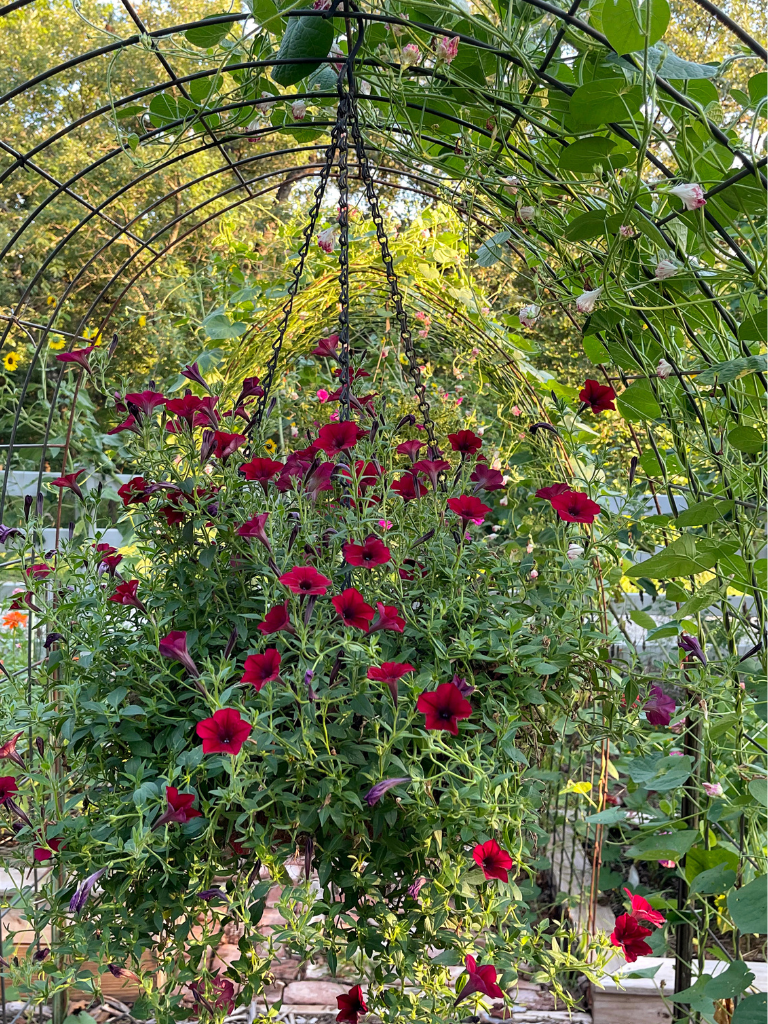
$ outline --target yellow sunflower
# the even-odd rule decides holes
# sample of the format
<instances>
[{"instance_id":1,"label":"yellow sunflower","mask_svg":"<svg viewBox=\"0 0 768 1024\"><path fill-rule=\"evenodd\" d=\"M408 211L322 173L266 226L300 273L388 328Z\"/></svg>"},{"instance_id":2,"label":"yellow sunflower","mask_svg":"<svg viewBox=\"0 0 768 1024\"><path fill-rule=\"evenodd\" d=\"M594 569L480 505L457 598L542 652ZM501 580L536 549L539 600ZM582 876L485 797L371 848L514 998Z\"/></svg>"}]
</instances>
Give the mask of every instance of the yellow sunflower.
<instances>
[{"instance_id":1,"label":"yellow sunflower","mask_svg":"<svg viewBox=\"0 0 768 1024\"><path fill-rule=\"evenodd\" d=\"M277 446L275 442L271 440L267 440L263 445L264 450L271 456L277 451Z\"/></svg>"},{"instance_id":2,"label":"yellow sunflower","mask_svg":"<svg viewBox=\"0 0 768 1024\"><path fill-rule=\"evenodd\" d=\"M14 352L8 352L3 359L3 365L6 370L13 373L17 368L21 359L18 354Z\"/></svg>"},{"instance_id":3,"label":"yellow sunflower","mask_svg":"<svg viewBox=\"0 0 768 1024\"><path fill-rule=\"evenodd\" d=\"M49 343L49 347L55 350L59 350L64 348L66 344L66 339L61 335L52 335Z\"/></svg>"}]
</instances>

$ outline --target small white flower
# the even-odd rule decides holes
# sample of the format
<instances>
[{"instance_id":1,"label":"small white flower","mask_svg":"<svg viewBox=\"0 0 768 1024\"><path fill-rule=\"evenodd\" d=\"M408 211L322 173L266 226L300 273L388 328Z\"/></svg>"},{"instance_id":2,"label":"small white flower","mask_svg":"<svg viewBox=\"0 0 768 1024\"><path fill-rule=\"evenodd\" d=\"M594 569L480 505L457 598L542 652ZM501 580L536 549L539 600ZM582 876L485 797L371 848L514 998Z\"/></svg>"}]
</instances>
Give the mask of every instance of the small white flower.
<instances>
[{"instance_id":1,"label":"small white flower","mask_svg":"<svg viewBox=\"0 0 768 1024\"><path fill-rule=\"evenodd\" d=\"M658 364L656 371L658 378L667 379L673 371L673 366L663 358L661 358Z\"/></svg>"},{"instance_id":2,"label":"small white flower","mask_svg":"<svg viewBox=\"0 0 768 1024\"><path fill-rule=\"evenodd\" d=\"M301 121L306 117L307 109L306 103L302 100L298 100L292 104L291 111L293 119L297 121Z\"/></svg>"},{"instance_id":3,"label":"small white flower","mask_svg":"<svg viewBox=\"0 0 768 1024\"><path fill-rule=\"evenodd\" d=\"M674 276L678 273L680 268L673 262L670 260L664 259L659 262L655 269L655 277L659 280L665 280Z\"/></svg>"},{"instance_id":4,"label":"small white flower","mask_svg":"<svg viewBox=\"0 0 768 1024\"><path fill-rule=\"evenodd\" d=\"M536 213L535 207L528 205L518 207L518 216L521 221L525 223L531 222L534 220Z\"/></svg>"},{"instance_id":5,"label":"small white flower","mask_svg":"<svg viewBox=\"0 0 768 1024\"><path fill-rule=\"evenodd\" d=\"M506 507L508 504L509 500L507 496L503 497L499 499L499 504L502 506Z\"/></svg>"},{"instance_id":6,"label":"small white flower","mask_svg":"<svg viewBox=\"0 0 768 1024\"><path fill-rule=\"evenodd\" d=\"M459 41L458 35L453 37L441 37L437 43L436 48L436 55L438 60L441 60L449 65L456 56L458 51Z\"/></svg>"},{"instance_id":7,"label":"small white flower","mask_svg":"<svg viewBox=\"0 0 768 1024\"><path fill-rule=\"evenodd\" d=\"M533 543L529 542L526 548L526 552L529 554L533 552L534 548L534 547Z\"/></svg>"},{"instance_id":8,"label":"small white flower","mask_svg":"<svg viewBox=\"0 0 768 1024\"><path fill-rule=\"evenodd\" d=\"M518 315L521 325L529 328L533 327L541 312L541 307L536 304L532 303L522 308L519 312Z\"/></svg>"},{"instance_id":9,"label":"small white flower","mask_svg":"<svg viewBox=\"0 0 768 1024\"><path fill-rule=\"evenodd\" d=\"M400 62L402 67L408 67L418 63L421 58L421 52L419 46L413 43L408 43L400 52Z\"/></svg>"},{"instance_id":10,"label":"small white flower","mask_svg":"<svg viewBox=\"0 0 768 1024\"><path fill-rule=\"evenodd\" d=\"M579 312L588 314L592 313L603 292L603 285L596 289L585 291L576 298L576 307Z\"/></svg>"},{"instance_id":11,"label":"small white flower","mask_svg":"<svg viewBox=\"0 0 768 1024\"><path fill-rule=\"evenodd\" d=\"M628 238L632 237L634 233L634 229L629 225L621 225L619 229L619 234L624 238Z\"/></svg>"},{"instance_id":12,"label":"small white flower","mask_svg":"<svg viewBox=\"0 0 768 1024\"><path fill-rule=\"evenodd\" d=\"M359 84L359 93L364 96L369 96L371 93L371 85L367 80L362 80Z\"/></svg>"},{"instance_id":13,"label":"small white flower","mask_svg":"<svg viewBox=\"0 0 768 1024\"><path fill-rule=\"evenodd\" d=\"M570 561L574 561L578 558L584 553L584 549L576 543L570 543L566 556Z\"/></svg>"},{"instance_id":14,"label":"small white flower","mask_svg":"<svg viewBox=\"0 0 768 1024\"><path fill-rule=\"evenodd\" d=\"M502 178L504 184L507 191L514 195L518 194L517 193L520 182L517 176L513 175Z\"/></svg>"},{"instance_id":15,"label":"small white flower","mask_svg":"<svg viewBox=\"0 0 768 1024\"><path fill-rule=\"evenodd\" d=\"M334 228L330 227L319 232L317 236L318 245L322 251L328 254L332 253L335 249L336 243L336 233Z\"/></svg>"},{"instance_id":16,"label":"small white flower","mask_svg":"<svg viewBox=\"0 0 768 1024\"><path fill-rule=\"evenodd\" d=\"M723 796L723 786L719 783L711 783L705 782L701 785L708 796L713 798Z\"/></svg>"},{"instance_id":17,"label":"small white flower","mask_svg":"<svg viewBox=\"0 0 768 1024\"><path fill-rule=\"evenodd\" d=\"M536 569L532 569L529 575L531 580L536 580L534 579L538 578L539 573Z\"/></svg>"},{"instance_id":18,"label":"small white flower","mask_svg":"<svg viewBox=\"0 0 768 1024\"><path fill-rule=\"evenodd\" d=\"M295 426L291 426L291 435L294 439L295 438L299 436L299 429Z\"/></svg>"},{"instance_id":19,"label":"small white flower","mask_svg":"<svg viewBox=\"0 0 768 1024\"><path fill-rule=\"evenodd\" d=\"M505 487L509 482L510 482L511 478L510 476L505 474L502 478L502 482Z\"/></svg>"},{"instance_id":20,"label":"small white flower","mask_svg":"<svg viewBox=\"0 0 768 1024\"><path fill-rule=\"evenodd\" d=\"M259 109L261 113L266 114L274 107L276 100L275 95L268 92L264 91L261 94L261 99L268 101L259 103Z\"/></svg>"},{"instance_id":21,"label":"small white flower","mask_svg":"<svg viewBox=\"0 0 768 1024\"><path fill-rule=\"evenodd\" d=\"M401 25L392 25L392 31L395 36L398 37L402 36L406 32L406 27ZM405 13L402 18L407 21L409 20L409 14Z\"/></svg>"},{"instance_id":22,"label":"small white flower","mask_svg":"<svg viewBox=\"0 0 768 1024\"><path fill-rule=\"evenodd\" d=\"M493 533L497 533L501 530L501 526L497 524L493 524L491 529Z\"/></svg>"},{"instance_id":23,"label":"small white flower","mask_svg":"<svg viewBox=\"0 0 768 1024\"><path fill-rule=\"evenodd\" d=\"M690 183L674 186L668 192L682 200L685 209L689 211L697 209L706 205L703 187L697 183Z\"/></svg>"},{"instance_id":24,"label":"small white flower","mask_svg":"<svg viewBox=\"0 0 768 1024\"><path fill-rule=\"evenodd\" d=\"M483 436L484 432L485 432L486 428L485 426L481 426L476 428L476 432L479 436Z\"/></svg>"}]
</instances>

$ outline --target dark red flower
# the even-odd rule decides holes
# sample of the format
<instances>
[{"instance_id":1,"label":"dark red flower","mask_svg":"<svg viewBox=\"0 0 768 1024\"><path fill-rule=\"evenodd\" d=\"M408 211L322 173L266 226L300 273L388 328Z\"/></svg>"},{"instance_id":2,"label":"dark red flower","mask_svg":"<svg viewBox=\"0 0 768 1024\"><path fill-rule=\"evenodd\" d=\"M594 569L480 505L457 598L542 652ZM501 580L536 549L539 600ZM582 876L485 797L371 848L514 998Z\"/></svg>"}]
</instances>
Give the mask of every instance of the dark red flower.
<instances>
[{"instance_id":1,"label":"dark red flower","mask_svg":"<svg viewBox=\"0 0 768 1024\"><path fill-rule=\"evenodd\" d=\"M237 433L229 433L221 431L214 431L214 440L215 446L213 455L224 463L246 440L245 436Z\"/></svg>"},{"instance_id":2,"label":"dark red flower","mask_svg":"<svg viewBox=\"0 0 768 1024\"><path fill-rule=\"evenodd\" d=\"M377 602L378 619L370 626L369 634L380 630L389 631L403 632L405 625L405 619L399 615L398 609L394 606L385 605L381 602Z\"/></svg>"},{"instance_id":3,"label":"dark red flower","mask_svg":"<svg viewBox=\"0 0 768 1024\"><path fill-rule=\"evenodd\" d=\"M365 602L359 591L355 587L350 587L331 599L333 606L345 625L366 631L370 622L374 616L374 609Z\"/></svg>"},{"instance_id":4,"label":"dark red flower","mask_svg":"<svg viewBox=\"0 0 768 1024\"><path fill-rule=\"evenodd\" d=\"M357 460L355 464L355 468L357 476L357 482L358 488L362 491L368 488L375 486L381 475L381 469L375 463L370 461L366 463L364 460Z\"/></svg>"},{"instance_id":5,"label":"dark red flower","mask_svg":"<svg viewBox=\"0 0 768 1024\"><path fill-rule=\"evenodd\" d=\"M407 455L411 462L413 463L418 456L420 449L427 443L418 440L417 438L412 440L407 440L397 446L396 451L399 454Z\"/></svg>"},{"instance_id":6,"label":"dark red flower","mask_svg":"<svg viewBox=\"0 0 768 1024\"><path fill-rule=\"evenodd\" d=\"M332 334L327 337L320 340L315 348L310 354L323 358L336 358L336 350L340 337L336 334Z\"/></svg>"},{"instance_id":7,"label":"dark red flower","mask_svg":"<svg viewBox=\"0 0 768 1024\"><path fill-rule=\"evenodd\" d=\"M23 759L16 749L17 744L23 733L21 730L10 739L0 746L0 760L8 759L19 766L23 769L26 767Z\"/></svg>"},{"instance_id":8,"label":"dark red flower","mask_svg":"<svg viewBox=\"0 0 768 1024\"><path fill-rule=\"evenodd\" d=\"M262 654L250 655L246 658L244 666L244 673L241 679L241 683L251 683L258 693L267 682L279 679L281 655L276 649L268 649Z\"/></svg>"},{"instance_id":9,"label":"dark red flower","mask_svg":"<svg viewBox=\"0 0 768 1024\"><path fill-rule=\"evenodd\" d=\"M412 469L413 473L423 473L427 475L431 482L434 490L438 489L438 478L440 473L448 471L451 467L448 461L440 459L436 460L424 459L414 463Z\"/></svg>"},{"instance_id":10,"label":"dark red flower","mask_svg":"<svg viewBox=\"0 0 768 1024\"><path fill-rule=\"evenodd\" d=\"M18 786L15 777L11 776L0 776L0 805L2 805L18 791Z\"/></svg>"},{"instance_id":11,"label":"dark red flower","mask_svg":"<svg viewBox=\"0 0 768 1024\"><path fill-rule=\"evenodd\" d=\"M145 390L139 393L129 393L125 395L125 401L129 406L134 405L143 416L150 417L155 409L159 406L164 404L166 400L163 394L150 390Z\"/></svg>"},{"instance_id":12,"label":"dark red flower","mask_svg":"<svg viewBox=\"0 0 768 1024\"><path fill-rule=\"evenodd\" d=\"M45 840L46 845L37 847L33 850L33 859L37 862L43 862L53 858L54 854L58 852L62 844L62 840L58 839Z\"/></svg>"},{"instance_id":13,"label":"dark red flower","mask_svg":"<svg viewBox=\"0 0 768 1024\"><path fill-rule=\"evenodd\" d=\"M645 921L657 927L661 927L665 923L666 919L659 911L654 910L649 902L641 896L637 894L632 894L625 886L623 890L631 902L631 911L630 916L641 922Z\"/></svg>"},{"instance_id":14,"label":"dark red flower","mask_svg":"<svg viewBox=\"0 0 768 1024\"><path fill-rule=\"evenodd\" d=\"M125 606L131 606L143 611L146 611L145 607L137 595L139 584L139 580L122 581L115 589L115 590L108 600L115 603Z\"/></svg>"},{"instance_id":15,"label":"dark red flower","mask_svg":"<svg viewBox=\"0 0 768 1024\"><path fill-rule=\"evenodd\" d=\"M265 531L265 525L270 513L266 512L254 516L241 525L236 531L237 535L248 538L254 538L260 541L267 549L271 554L271 546Z\"/></svg>"},{"instance_id":16,"label":"dark red flower","mask_svg":"<svg viewBox=\"0 0 768 1024\"><path fill-rule=\"evenodd\" d=\"M470 481L476 484L475 491L483 490L488 491L500 490L504 485L502 473L483 464L478 462L470 476Z\"/></svg>"},{"instance_id":17,"label":"dark red flower","mask_svg":"<svg viewBox=\"0 0 768 1024\"><path fill-rule=\"evenodd\" d=\"M184 522L185 514L183 510L172 504L167 504L160 507L158 511L165 519L168 527L178 525Z\"/></svg>"},{"instance_id":18,"label":"dark red flower","mask_svg":"<svg viewBox=\"0 0 768 1024\"><path fill-rule=\"evenodd\" d=\"M496 840L491 839L476 846L473 851L473 858L476 863L483 871L486 879L498 879L505 883L508 883L508 872L513 865L513 861L509 853L499 846Z\"/></svg>"},{"instance_id":19,"label":"dark red flower","mask_svg":"<svg viewBox=\"0 0 768 1024\"><path fill-rule=\"evenodd\" d=\"M462 456L471 455L478 451L482 446L482 438L469 430L463 430L447 436L453 450L459 452Z\"/></svg>"},{"instance_id":20,"label":"dark red flower","mask_svg":"<svg viewBox=\"0 0 768 1024\"><path fill-rule=\"evenodd\" d=\"M368 1008L364 999L361 986L357 985L346 994L336 996L339 1012L335 1019L338 1024L358 1024L359 1016L368 1012Z\"/></svg>"},{"instance_id":21,"label":"dark red flower","mask_svg":"<svg viewBox=\"0 0 768 1024\"><path fill-rule=\"evenodd\" d=\"M236 709L224 708L218 710L210 717L197 723L196 732L203 742L203 753L226 753L234 756L239 753L245 741L252 730L252 726L242 718Z\"/></svg>"},{"instance_id":22,"label":"dark red flower","mask_svg":"<svg viewBox=\"0 0 768 1024\"><path fill-rule=\"evenodd\" d=\"M665 694L659 686L655 684L650 687L650 695L643 707L646 713L646 719L649 724L656 726L668 726L676 710L676 702L674 698Z\"/></svg>"},{"instance_id":23,"label":"dark red flower","mask_svg":"<svg viewBox=\"0 0 768 1024\"><path fill-rule=\"evenodd\" d=\"M390 549L379 539L371 535L366 539L362 545L351 542L344 543L342 550L344 558L350 565L370 568L388 563L391 558Z\"/></svg>"},{"instance_id":24,"label":"dark red flower","mask_svg":"<svg viewBox=\"0 0 768 1024\"><path fill-rule=\"evenodd\" d=\"M602 511L600 506L589 498L584 492L566 491L550 499L550 503L562 520L569 522L575 522L591 524L598 514Z\"/></svg>"},{"instance_id":25,"label":"dark red flower","mask_svg":"<svg viewBox=\"0 0 768 1024\"><path fill-rule=\"evenodd\" d=\"M374 681L383 682L388 686L394 702L397 707L398 700L398 682L400 678L415 671L415 667L407 663L385 662L378 666L372 666L368 669L367 678Z\"/></svg>"},{"instance_id":26,"label":"dark red flower","mask_svg":"<svg viewBox=\"0 0 768 1024\"><path fill-rule=\"evenodd\" d=\"M405 502L421 497L428 493L427 487L411 473L407 473L391 483L391 490L395 491Z\"/></svg>"},{"instance_id":27,"label":"dark red flower","mask_svg":"<svg viewBox=\"0 0 768 1024\"><path fill-rule=\"evenodd\" d=\"M162 656L180 663L193 678L199 677L199 672L194 662L188 652L186 642L187 632L175 630L159 641L158 650Z\"/></svg>"},{"instance_id":28,"label":"dark red flower","mask_svg":"<svg viewBox=\"0 0 768 1024\"><path fill-rule=\"evenodd\" d=\"M186 365L183 369L179 371L180 375L198 384L210 392L210 389L201 372L197 360L191 364Z\"/></svg>"},{"instance_id":29,"label":"dark red flower","mask_svg":"<svg viewBox=\"0 0 768 1024\"><path fill-rule=\"evenodd\" d=\"M214 977L209 980L210 990L209 996L205 996L205 982L199 981L188 984L196 1003L209 1008L223 1011L225 1015L233 1013L235 1003L235 991L233 983L226 978ZM197 1007L192 1016L197 1016L198 1012Z\"/></svg>"},{"instance_id":30,"label":"dark red flower","mask_svg":"<svg viewBox=\"0 0 768 1024\"><path fill-rule=\"evenodd\" d=\"M96 554L102 558L118 553L116 548L106 543L102 543L97 545L93 545L93 549Z\"/></svg>"},{"instance_id":31,"label":"dark red flower","mask_svg":"<svg viewBox=\"0 0 768 1024\"><path fill-rule=\"evenodd\" d=\"M85 472L85 468L68 474L64 474L57 478L51 481L51 485L64 489L70 489L76 494L78 498L83 499L83 495L77 480L80 475Z\"/></svg>"},{"instance_id":32,"label":"dark red flower","mask_svg":"<svg viewBox=\"0 0 768 1024\"><path fill-rule=\"evenodd\" d=\"M398 570L400 578L406 581L412 581L415 577L417 567L420 572L421 577L424 578L428 575L428 571L422 563L418 563L413 559L407 558L403 560L402 566Z\"/></svg>"},{"instance_id":33,"label":"dark red flower","mask_svg":"<svg viewBox=\"0 0 768 1024\"><path fill-rule=\"evenodd\" d=\"M463 495L457 498L449 498L447 502L450 510L462 519L462 526L465 527L470 521L478 525L483 523L485 515L490 511L490 508L473 495Z\"/></svg>"},{"instance_id":34,"label":"dark red flower","mask_svg":"<svg viewBox=\"0 0 768 1024\"><path fill-rule=\"evenodd\" d=\"M504 998L504 993L496 982L496 969L491 965L485 965L478 967L474 958L468 954L465 961L466 970L468 975L468 980L455 1001L454 1006L473 993L480 993L491 998Z\"/></svg>"},{"instance_id":35,"label":"dark red flower","mask_svg":"<svg viewBox=\"0 0 768 1024\"><path fill-rule=\"evenodd\" d=\"M169 413L185 421L191 430L193 427L195 417L203 408L204 399L198 397L188 392L184 397L175 399L166 399L166 408Z\"/></svg>"},{"instance_id":36,"label":"dark red flower","mask_svg":"<svg viewBox=\"0 0 768 1024\"><path fill-rule=\"evenodd\" d=\"M307 596L312 595L324 596L332 581L320 573L313 566L297 566L280 576L279 582L288 587L293 593Z\"/></svg>"},{"instance_id":37,"label":"dark red flower","mask_svg":"<svg viewBox=\"0 0 768 1024\"><path fill-rule=\"evenodd\" d=\"M196 817L202 817L202 813L191 806L196 798L194 794L188 793L179 793L177 788L169 786L166 789L167 809L157 820L153 826L153 830L169 823L176 823L183 824Z\"/></svg>"},{"instance_id":38,"label":"dark red flower","mask_svg":"<svg viewBox=\"0 0 768 1024\"><path fill-rule=\"evenodd\" d=\"M45 563L37 563L30 566L25 570L26 574L30 579L37 580L45 579L54 571L53 567L48 565Z\"/></svg>"},{"instance_id":39,"label":"dark red flower","mask_svg":"<svg viewBox=\"0 0 768 1024\"><path fill-rule=\"evenodd\" d=\"M556 496L570 491L570 485L563 483L557 483L543 488L538 489L535 493L535 496L549 501Z\"/></svg>"},{"instance_id":40,"label":"dark red flower","mask_svg":"<svg viewBox=\"0 0 768 1024\"><path fill-rule=\"evenodd\" d=\"M283 604L272 607L266 614L264 620L256 627L265 635L269 635L273 633L283 631L294 634L295 630L290 621L289 610L289 602L287 601Z\"/></svg>"},{"instance_id":41,"label":"dark red flower","mask_svg":"<svg viewBox=\"0 0 768 1024\"><path fill-rule=\"evenodd\" d=\"M88 356L96 348L95 344L85 347L56 355L56 360L63 363L72 364L76 364L82 367L87 373L92 374L92 369L88 360Z\"/></svg>"},{"instance_id":42,"label":"dark red flower","mask_svg":"<svg viewBox=\"0 0 768 1024\"><path fill-rule=\"evenodd\" d=\"M273 479L275 475L282 472L286 468L283 463L267 458L255 458L250 461L240 466L240 471L247 481L256 481L261 484L266 494L268 482Z\"/></svg>"},{"instance_id":43,"label":"dark red flower","mask_svg":"<svg viewBox=\"0 0 768 1024\"><path fill-rule=\"evenodd\" d=\"M260 385L258 376L252 376L243 379L239 396L235 405L238 406L246 399L254 396L261 397L264 393L264 389Z\"/></svg>"},{"instance_id":44,"label":"dark red flower","mask_svg":"<svg viewBox=\"0 0 768 1024\"><path fill-rule=\"evenodd\" d=\"M350 382L354 382L356 379L367 378L371 376L370 372L362 368L358 368L350 367L349 372L349 378ZM334 367L331 372L333 377L337 379L341 377L342 371L340 367Z\"/></svg>"},{"instance_id":45,"label":"dark red flower","mask_svg":"<svg viewBox=\"0 0 768 1024\"><path fill-rule=\"evenodd\" d=\"M320 429L318 437L314 444L328 455L334 455L354 447L361 438L367 433L351 421L327 423Z\"/></svg>"},{"instance_id":46,"label":"dark red flower","mask_svg":"<svg viewBox=\"0 0 768 1024\"><path fill-rule=\"evenodd\" d=\"M469 701L463 698L458 688L449 682L439 684L435 691L424 691L419 697L417 703L417 710L425 715L425 729L430 730L441 730L451 732L454 736L458 735L458 723L460 719L468 718L472 713L472 707Z\"/></svg>"},{"instance_id":47,"label":"dark red flower","mask_svg":"<svg viewBox=\"0 0 768 1024\"><path fill-rule=\"evenodd\" d=\"M333 486L331 480L332 475L336 467L335 463L328 461L320 464L304 482L304 492L314 501L320 492L333 490Z\"/></svg>"},{"instance_id":48,"label":"dark red flower","mask_svg":"<svg viewBox=\"0 0 768 1024\"><path fill-rule=\"evenodd\" d=\"M141 476L137 476L121 486L117 492L126 507L131 503L142 504L146 504L150 498L145 479Z\"/></svg>"},{"instance_id":49,"label":"dark red flower","mask_svg":"<svg viewBox=\"0 0 768 1024\"><path fill-rule=\"evenodd\" d=\"M112 436L127 430L140 434L141 432L138 420L136 418L132 413L126 419L115 427L107 431L107 435Z\"/></svg>"},{"instance_id":50,"label":"dark red flower","mask_svg":"<svg viewBox=\"0 0 768 1024\"><path fill-rule=\"evenodd\" d=\"M593 413L598 414L603 411L615 410L614 400L616 397L614 389L609 386L601 385L595 380L591 379L587 379L584 384L583 388L579 394L580 401L589 407Z\"/></svg>"},{"instance_id":51,"label":"dark red flower","mask_svg":"<svg viewBox=\"0 0 768 1024\"><path fill-rule=\"evenodd\" d=\"M644 940L651 935L652 931L641 926L635 918L628 914L623 914L616 918L614 930L609 938L612 945L621 949L627 963L634 963L639 956L652 955L652 949Z\"/></svg>"},{"instance_id":52,"label":"dark red flower","mask_svg":"<svg viewBox=\"0 0 768 1024\"><path fill-rule=\"evenodd\" d=\"M111 576L114 576L115 571L122 560L123 555L118 554L106 556L101 559L100 566L107 570Z\"/></svg>"}]
</instances>

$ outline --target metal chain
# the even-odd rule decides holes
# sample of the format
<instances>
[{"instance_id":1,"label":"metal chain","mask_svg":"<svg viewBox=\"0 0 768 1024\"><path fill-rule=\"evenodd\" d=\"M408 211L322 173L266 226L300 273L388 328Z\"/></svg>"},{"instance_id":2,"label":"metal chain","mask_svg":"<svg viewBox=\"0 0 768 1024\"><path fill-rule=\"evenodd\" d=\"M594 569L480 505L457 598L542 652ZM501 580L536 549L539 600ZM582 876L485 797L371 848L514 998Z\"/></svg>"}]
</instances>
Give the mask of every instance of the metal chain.
<instances>
[{"instance_id":1,"label":"metal chain","mask_svg":"<svg viewBox=\"0 0 768 1024\"><path fill-rule=\"evenodd\" d=\"M277 334L272 346L272 350L262 382L263 393L259 398L256 411L244 431L247 436L256 428L260 427L262 422L277 368L280 354L309 249L316 227L321 205L332 168L341 133L341 110L332 131L330 144L326 150L325 159L320 175L320 180L314 192L314 201L309 214L309 219L302 232L304 239L299 251L299 255L292 272L292 279L289 285L287 298L282 308L282 315Z\"/></svg>"},{"instance_id":2,"label":"metal chain","mask_svg":"<svg viewBox=\"0 0 768 1024\"><path fill-rule=\"evenodd\" d=\"M348 134L350 113L352 102L348 93L340 87L339 117L338 121L340 132L338 145L339 155L338 170L340 246L339 259L339 333L340 349L339 354L340 378L340 421L347 421L351 418L350 377L350 365L349 270L349 186L348 169L349 141Z\"/></svg>"},{"instance_id":3,"label":"metal chain","mask_svg":"<svg viewBox=\"0 0 768 1024\"><path fill-rule=\"evenodd\" d=\"M357 117L356 106L352 106L350 127L355 146L360 175L365 185L366 195L382 256L391 298L395 308L395 313L399 326L400 336L408 361L408 374L412 380L419 407L427 434L430 454L433 459L439 457L434 422L431 417L429 404L426 398L426 389L422 380L411 333L391 255L377 196Z\"/></svg>"}]
</instances>

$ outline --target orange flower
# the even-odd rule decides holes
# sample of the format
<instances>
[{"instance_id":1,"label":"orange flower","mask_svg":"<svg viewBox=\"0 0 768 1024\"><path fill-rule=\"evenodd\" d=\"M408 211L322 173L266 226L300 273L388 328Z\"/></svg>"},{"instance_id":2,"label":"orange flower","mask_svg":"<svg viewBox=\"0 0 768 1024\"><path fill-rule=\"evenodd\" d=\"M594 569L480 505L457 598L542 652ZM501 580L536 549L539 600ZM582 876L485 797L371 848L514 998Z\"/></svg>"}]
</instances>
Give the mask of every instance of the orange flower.
<instances>
[{"instance_id":1,"label":"orange flower","mask_svg":"<svg viewBox=\"0 0 768 1024\"><path fill-rule=\"evenodd\" d=\"M19 611L10 611L4 615L2 621L7 628L12 630L17 628L26 626L28 620L28 616Z\"/></svg>"}]
</instances>

